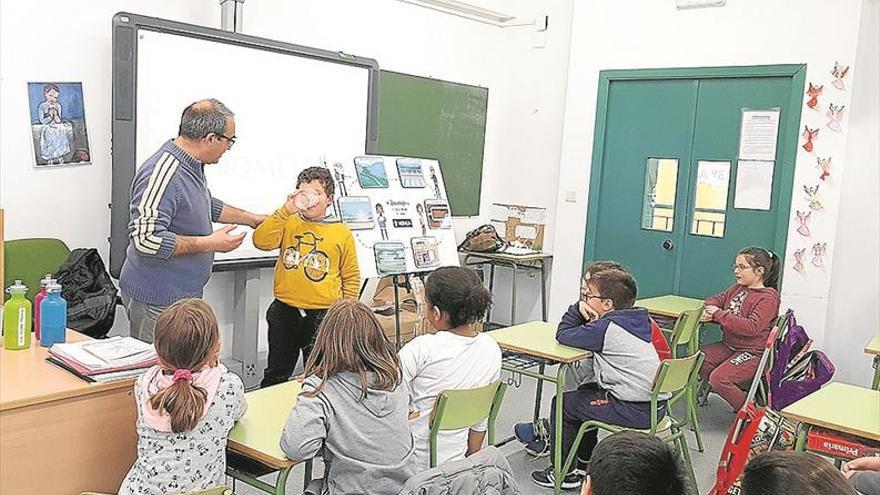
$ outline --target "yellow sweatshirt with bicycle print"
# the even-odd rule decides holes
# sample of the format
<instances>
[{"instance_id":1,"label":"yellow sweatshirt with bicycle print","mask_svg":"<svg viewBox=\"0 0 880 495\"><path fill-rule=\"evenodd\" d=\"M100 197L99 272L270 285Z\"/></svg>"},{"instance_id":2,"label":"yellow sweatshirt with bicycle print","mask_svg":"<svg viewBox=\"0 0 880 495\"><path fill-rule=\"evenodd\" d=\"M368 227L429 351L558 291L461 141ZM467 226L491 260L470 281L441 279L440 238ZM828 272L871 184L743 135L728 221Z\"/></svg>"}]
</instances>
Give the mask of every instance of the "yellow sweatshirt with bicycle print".
<instances>
[{"instance_id":1,"label":"yellow sweatshirt with bicycle print","mask_svg":"<svg viewBox=\"0 0 880 495\"><path fill-rule=\"evenodd\" d=\"M340 298L357 298L360 290L360 273L353 235L348 227L341 223L312 222L304 219L298 214L292 214L283 206L268 217L253 233L253 242L256 248L263 250L281 249L276 263L274 278L274 296L287 305L302 309L325 309Z\"/></svg>"}]
</instances>

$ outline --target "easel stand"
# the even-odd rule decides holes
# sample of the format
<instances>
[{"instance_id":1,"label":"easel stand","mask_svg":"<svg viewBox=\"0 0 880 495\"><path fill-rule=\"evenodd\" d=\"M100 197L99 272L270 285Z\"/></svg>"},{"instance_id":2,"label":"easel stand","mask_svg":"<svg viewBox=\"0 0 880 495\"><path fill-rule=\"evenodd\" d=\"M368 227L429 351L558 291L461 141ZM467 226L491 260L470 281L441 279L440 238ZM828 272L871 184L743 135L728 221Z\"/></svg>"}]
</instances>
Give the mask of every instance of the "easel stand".
<instances>
[{"instance_id":1,"label":"easel stand","mask_svg":"<svg viewBox=\"0 0 880 495\"><path fill-rule=\"evenodd\" d=\"M401 303L398 291L401 288L408 288L416 297L417 304L422 305L419 301L419 296L413 286L412 279L417 277L423 285L423 277L428 272L413 272L409 273L402 273L391 275L384 275L392 278L392 288L394 296L395 340L395 345L399 350L402 346L401 339L401 323L400 319ZM418 311L417 319L417 325L421 325L424 319L423 311ZM406 285L402 286L400 281L400 277L406 277ZM416 334L420 334L423 332L417 331Z\"/></svg>"}]
</instances>

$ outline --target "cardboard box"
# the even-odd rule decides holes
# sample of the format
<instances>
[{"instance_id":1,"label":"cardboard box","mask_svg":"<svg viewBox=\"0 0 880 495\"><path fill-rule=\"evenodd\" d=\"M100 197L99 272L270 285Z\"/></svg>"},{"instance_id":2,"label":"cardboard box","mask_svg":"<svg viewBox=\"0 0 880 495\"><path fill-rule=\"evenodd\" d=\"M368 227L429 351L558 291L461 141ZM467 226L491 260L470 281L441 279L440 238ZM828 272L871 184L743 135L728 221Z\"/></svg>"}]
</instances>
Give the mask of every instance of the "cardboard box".
<instances>
[{"instance_id":1,"label":"cardboard box","mask_svg":"<svg viewBox=\"0 0 880 495\"><path fill-rule=\"evenodd\" d=\"M493 203L490 208L490 222L503 239L515 246L528 248L538 252L542 251L543 247L546 212L546 208L507 204Z\"/></svg>"},{"instance_id":2,"label":"cardboard box","mask_svg":"<svg viewBox=\"0 0 880 495\"><path fill-rule=\"evenodd\" d=\"M401 276L398 281L398 293L400 312L400 343L402 344L423 333L430 333L434 331L428 320L423 318L419 326L418 307L419 303L418 297L406 288L405 276ZM393 342L396 338L394 296L393 282L391 277L385 277L379 280L371 297L365 303L372 309L386 336ZM420 300L424 308L424 299Z\"/></svg>"}]
</instances>

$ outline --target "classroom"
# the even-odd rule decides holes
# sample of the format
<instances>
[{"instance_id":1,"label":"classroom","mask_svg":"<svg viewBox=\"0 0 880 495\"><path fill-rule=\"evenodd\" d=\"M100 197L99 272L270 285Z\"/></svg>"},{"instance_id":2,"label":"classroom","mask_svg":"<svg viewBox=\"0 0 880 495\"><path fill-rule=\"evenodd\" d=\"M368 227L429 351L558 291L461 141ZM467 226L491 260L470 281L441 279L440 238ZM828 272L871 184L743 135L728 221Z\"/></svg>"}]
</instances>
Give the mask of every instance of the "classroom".
<instances>
[{"instance_id":1,"label":"classroom","mask_svg":"<svg viewBox=\"0 0 880 495\"><path fill-rule=\"evenodd\" d=\"M0 359L0 494L89 494L610 493L770 494L788 493L880 494L880 25L879 0L114 0L0 0L0 274L4 289Z\"/></svg>"}]
</instances>

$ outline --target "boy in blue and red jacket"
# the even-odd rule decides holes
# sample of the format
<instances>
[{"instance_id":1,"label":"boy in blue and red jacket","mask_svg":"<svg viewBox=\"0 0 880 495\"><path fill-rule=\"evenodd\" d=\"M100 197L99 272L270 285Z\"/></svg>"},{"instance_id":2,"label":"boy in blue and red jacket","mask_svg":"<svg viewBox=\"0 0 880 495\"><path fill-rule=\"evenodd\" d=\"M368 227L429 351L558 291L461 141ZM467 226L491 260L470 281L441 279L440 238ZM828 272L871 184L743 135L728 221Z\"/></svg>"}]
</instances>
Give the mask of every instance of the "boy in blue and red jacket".
<instances>
[{"instance_id":1,"label":"boy in blue and red jacket","mask_svg":"<svg viewBox=\"0 0 880 495\"><path fill-rule=\"evenodd\" d=\"M550 451L553 451L554 428L562 427L562 459L567 457L581 423L590 420L597 420L630 428L644 429L650 427L650 401L654 377L661 362L652 342L652 322L646 309L633 307L637 291L636 282L628 272L617 269L607 269L592 275L582 289L580 301L570 307L562 319L556 337L559 343L593 352L595 383L583 383L575 390L564 393L562 399L563 425L554 425L556 397L551 406ZM578 450L578 467L583 467L588 462L597 441L597 430L585 433ZM553 487L554 481L553 463L548 468L532 473L532 480L540 486ZM562 484L563 489L576 489L583 479L573 471L566 474ZM665 402L661 402L658 420L665 415Z\"/></svg>"}]
</instances>

